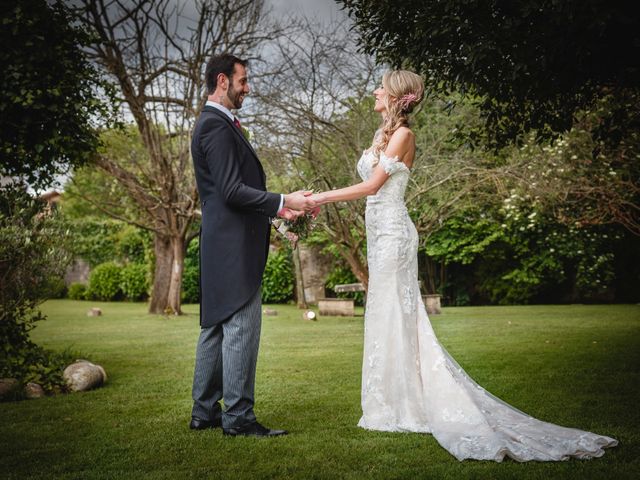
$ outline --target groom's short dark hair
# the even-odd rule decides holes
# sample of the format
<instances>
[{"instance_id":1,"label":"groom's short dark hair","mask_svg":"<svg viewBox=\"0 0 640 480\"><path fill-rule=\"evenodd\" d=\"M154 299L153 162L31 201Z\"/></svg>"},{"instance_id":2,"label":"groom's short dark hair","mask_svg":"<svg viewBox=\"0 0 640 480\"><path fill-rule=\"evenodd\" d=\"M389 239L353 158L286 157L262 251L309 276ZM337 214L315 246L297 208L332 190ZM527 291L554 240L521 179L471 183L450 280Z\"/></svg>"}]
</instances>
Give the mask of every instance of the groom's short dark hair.
<instances>
[{"instance_id":1,"label":"groom's short dark hair","mask_svg":"<svg viewBox=\"0 0 640 480\"><path fill-rule=\"evenodd\" d=\"M225 74L230 80L233 74L235 65L240 64L246 68L248 62L228 53L224 53L222 54L213 56L207 64L205 74L208 94L212 94L215 90L217 86L217 78L220 73Z\"/></svg>"}]
</instances>

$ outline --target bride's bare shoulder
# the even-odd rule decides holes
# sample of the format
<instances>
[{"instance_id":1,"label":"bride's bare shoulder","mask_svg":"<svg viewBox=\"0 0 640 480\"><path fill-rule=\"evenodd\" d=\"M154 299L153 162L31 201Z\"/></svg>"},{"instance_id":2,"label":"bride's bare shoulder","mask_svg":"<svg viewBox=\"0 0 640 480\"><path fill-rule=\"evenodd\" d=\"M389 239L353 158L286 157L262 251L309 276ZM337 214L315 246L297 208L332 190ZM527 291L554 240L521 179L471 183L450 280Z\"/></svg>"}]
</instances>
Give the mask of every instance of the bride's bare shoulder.
<instances>
[{"instance_id":1,"label":"bride's bare shoulder","mask_svg":"<svg viewBox=\"0 0 640 480\"><path fill-rule=\"evenodd\" d=\"M393 141L395 143L402 143L406 142L411 143L415 141L415 135L413 131L408 127L402 126L397 129L392 135L389 142Z\"/></svg>"},{"instance_id":2,"label":"bride's bare shoulder","mask_svg":"<svg viewBox=\"0 0 640 480\"><path fill-rule=\"evenodd\" d=\"M415 143L415 135L411 129L403 126L404 127L400 127L394 132L389 140L389 146L396 150L403 150L410 149Z\"/></svg>"}]
</instances>

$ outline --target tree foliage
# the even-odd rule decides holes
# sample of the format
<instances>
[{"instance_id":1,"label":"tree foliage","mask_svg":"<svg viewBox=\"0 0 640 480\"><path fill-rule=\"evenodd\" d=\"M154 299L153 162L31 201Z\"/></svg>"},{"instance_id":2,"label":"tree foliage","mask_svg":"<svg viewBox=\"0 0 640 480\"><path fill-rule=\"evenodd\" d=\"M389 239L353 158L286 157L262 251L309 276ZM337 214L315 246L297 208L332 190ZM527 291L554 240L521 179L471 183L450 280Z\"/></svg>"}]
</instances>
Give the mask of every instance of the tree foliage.
<instances>
[{"instance_id":1,"label":"tree foliage","mask_svg":"<svg viewBox=\"0 0 640 480\"><path fill-rule=\"evenodd\" d=\"M56 176L67 172L72 167L86 163L96 149L98 142L94 119L109 117L108 103L103 102L99 94L108 88L83 52L82 47L88 43L90 38L86 31L74 25L68 10L61 1L49 2L42 0L21 0L16 2L3 2L0 35L0 63L3 67L0 85L0 175L18 178L37 188L46 188L55 180Z\"/></svg>"},{"instance_id":2,"label":"tree foliage","mask_svg":"<svg viewBox=\"0 0 640 480\"><path fill-rule=\"evenodd\" d=\"M121 272L121 279L120 288L125 298L130 301L139 301L147 298L148 296L150 271L147 265L138 263L131 263L123 268Z\"/></svg>"},{"instance_id":3,"label":"tree foliage","mask_svg":"<svg viewBox=\"0 0 640 480\"><path fill-rule=\"evenodd\" d=\"M292 300L294 288L294 275L290 252L286 250L282 250L269 255L265 268L262 284L262 301L265 303L284 303Z\"/></svg>"},{"instance_id":4,"label":"tree foliage","mask_svg":"<svg viewBox=\"0 0 640 480\"><path fill-rule=\"evenodd\" d=\"M339 188L360 181L354 166L363 150L369 146L379 120L372 111L373 102L365 98L373 91L380 72L370 57L356 53L356 45L349 41L348 24L344 22L324 25L307 20L301 22L294 33L283 38L274 54L275 72L257 83L256 92L262 110L255 113L253 121L257 131L255 136L261 158L269 172L270 188L276 191L288 191L309 187L319 191ZM368 276L364 251L365 236L364 217L364 201L331 204L322 209L318 223L322 225L325 240L333 244L359 280L366 284Z\"/></svg>"},{"instance_id":5,"label":"tree foliage","mask_svg":"<svg viewBox=\"0 0 640 480\"><path fill-rule=\"evenodd\" d=\"M96 34L87 50L91 58L114 84L122 103L122 110L133 119L137 136L131 135L132 141L140 147L129 152L111 148L103 150L96 158L95 165L115 181L123 195L114 202L104 203L94 201L95 207L117 218L154 232L155 266L149 312L181 314L181 287L186 246L197 233L193 227L200 213L198 197L190 153L191 129L206 99L204 65L214 53L229 51L243 58L256 59L265 43L278 35L280 29L266 18L263 0L215 0L190 3L177 3L170 0L117 2L105 2L98 0L80 0L75 2L78 21ZM91 198L91 193L85 192L85 198Z\"/></svg>"},{"instance_id":6,"label":"tree foliage","mask_svg":"<svg viewBox=\"0 0 640 480\"><path fill-rule=\"evenodd\" d=\"M182 285L182 301L186 303L200 303L200 275L199 256L200 252L199 243L199 238L194 238L187 248L184 264L184 273Z\"/></svg>"},{"instance_id":7,"label":"tree foliage","mask_svg":"<svg viewBox=\"0 0 640 480\"><path fill-rule=\"evenodd\" d=\"M490 145L503 145L532 129L541 139L571 129L576 112L588 108L595 99L607 94L615 94L621 107L631 91L637 91L640 80L640 12L632 2L603 2L599 0L572 0L568 1L528 0L457 1L453 0L338 0L355 22L363 50L397 66L404 65L423 73L434 92L445 93L456 91L473 96L479 105ZM639 127L639 113L636 105L631 111L621 108L604 123L604 138L616 130L621 137Z\"/></svg>"},{"instance_id":8,"label":"tree foliage","mask_svg":"<svg viewBox=\"0 0 640 480\"><path fill-rule=\"evenodd\" d=\"M108 301L118 300L122 298L122 266L114 262L105 262L95 267L91 272L89 279L87 296L92 299Z\"/></svg>"},{"instance_id":9,"label":"tree foliage","mask_svg":"<svg viewBox=\"0 0 640 480\"><path fill-rule=\"evenodd\" d=\"M13 377L24 383L31 381L40 383L46 391L63 389L62 370L66 357L48 352L31 341L30 332L37 322L45 318L36 307L47 298L50 291L51 279L62 277L66 266L71 258L66 247L69 240L69 233L64 224L59 221L54 212L48 212L43 201L33 198L24 189L4 187L0 193L0 377Z\"/></svg>"},{"instance_id":10,"label":"tree foliage","mask_svg":"<svg viewBox=\"0 0 640 480\"><path fill-rule=\"evenodd\" d=\"M456 297L465 295L473 303L517 304L543 302L637 301L639 295L623 284L635 285L640 279L640 270L624 263L638 256L625 251L633 244L637 250L639 240L615 225L567 225L559 222L553 213L546 210L545 204L527 195L522 195L513 190L501 203L471 206L448 219L443 226L432 235L425 249L428 256L438 261L443 261L448 272L438 289L454 303L459 303Z\"/></svg>"}]
</instances>

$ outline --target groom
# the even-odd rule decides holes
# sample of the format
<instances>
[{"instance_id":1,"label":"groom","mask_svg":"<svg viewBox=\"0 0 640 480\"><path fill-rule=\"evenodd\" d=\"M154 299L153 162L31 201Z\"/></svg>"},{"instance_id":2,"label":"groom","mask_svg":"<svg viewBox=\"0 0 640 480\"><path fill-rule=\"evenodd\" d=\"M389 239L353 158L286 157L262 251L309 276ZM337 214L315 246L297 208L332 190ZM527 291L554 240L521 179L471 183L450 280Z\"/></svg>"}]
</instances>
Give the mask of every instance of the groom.
<instances>
[{"instance_id":1,"label":"groom","mask_svg":"<svg viewBox=\"0 0 640 480\"><path fill-rule=\"evenodd\" d=\"M284 195L267 192L265 175L256 153L244 135L238 120L230 110L240 108L249 90L246 62L230 54L213 56L206 67L207 101L195 125L191 147L197 185L202 207L202 224L200 237L201 295L200 318L201 331L197 346L192 396L194 401L190 428L197 430L222 427L224 434L262 437L284 435L287 431L269 429L257 422L254 412L254 388L261 323L261 282L269 247L270 219L277 216L291 219L315 207L315 203L302 191ZM224 398L224 412L219 402Z\"/></svg>"}]
</instances>

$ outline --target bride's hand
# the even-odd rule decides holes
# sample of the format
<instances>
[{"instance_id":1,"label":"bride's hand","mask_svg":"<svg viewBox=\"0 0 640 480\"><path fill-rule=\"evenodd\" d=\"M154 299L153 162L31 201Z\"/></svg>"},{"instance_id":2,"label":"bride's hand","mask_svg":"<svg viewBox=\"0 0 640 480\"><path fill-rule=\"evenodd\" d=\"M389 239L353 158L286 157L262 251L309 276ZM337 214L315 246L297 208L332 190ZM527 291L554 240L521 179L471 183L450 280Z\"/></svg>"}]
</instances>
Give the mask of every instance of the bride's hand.
<instances>
[{"instance_id":1,"label":"bride's hand","mask_svg":"<svg viewBox=\"0 0 640 480\"><path fill-rule=\"evenodd\" d=\"M315 193L311 195L311 199L316 202L316 205L321 205L325 203L326 203L326 199L324 193Z\"/></svg>"}]
</instances>

